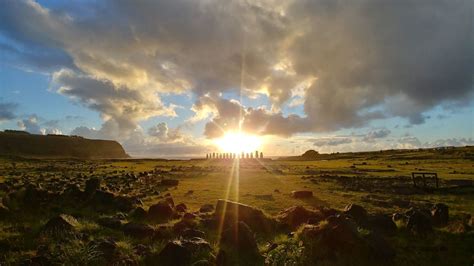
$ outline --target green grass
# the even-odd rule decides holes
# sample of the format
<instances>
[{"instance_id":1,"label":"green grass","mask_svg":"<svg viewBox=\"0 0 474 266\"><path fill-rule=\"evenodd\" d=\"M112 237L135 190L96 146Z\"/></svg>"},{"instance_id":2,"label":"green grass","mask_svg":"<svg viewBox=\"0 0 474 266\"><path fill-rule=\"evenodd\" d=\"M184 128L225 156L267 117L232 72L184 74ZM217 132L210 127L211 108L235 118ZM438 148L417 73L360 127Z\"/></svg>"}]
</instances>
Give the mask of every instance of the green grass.
<instances>
[{"instance_id":1,"label":"green grass","mask_svg":"<svg viewBox=\"0 0 474 266\"><path fill-rule=\"evenodd\" d=\"M204 204L215 204L218 199L225 198L254 206L273 216L283 209L296 205L309 207L324 206L341 209L349 203L357 203L364 206L369 212L391 213L404 210L392 204L382 205L370 199L378 199L383 203L395 198L409 201L415 204L446 203L450 208L451 217L455 217L464 213L474 214L474 189L468 188L463 190L402 195L391 194L385 191L370 192L345 188L337 181L325 181L320 178L320 173L336 176L344 176L370 180L394 180L399 177L409 177L414 171L437 172L442 182L454 179L474 179L473 148L459 148L452 152L428 151L402 151L347 154L321 155L320 160L306 161L293 158L282 160L244 161L237 165L229 161L207 160L174 161L158 160L37 160L0 158L0 183L30 175L33 183L40 183L51 176L60 179L67 175L73 181L78 174L104 177L155 170L165 171L164 177L178 179L181 183L175 188L165 189L153 183L148 188L171 194L176 204L185 203L190 211L194 211ZM401 227L398 235L389 240L397 249L396 265L467 265L472 264L474 242L473 233L453 234L444 229L438 231L429 239L419 239L411 236ZM34 255L38 244L43 244L37 237L40 228L54 213L37 210L18 213L13 217L0 222L0 241L18 249L0 252L0 260L7 264L15 264L23 258ZM133 257L133 246L139 243L151 245L153 253L159 252L166 242L132 240L117 231L100 227L94 221L103 214L87 209L79 209L68 207L55 211L80 215L80 232L87 234L92 239L111 236L118 240L120 251ZM300 243L279 234L271 237L258 237L260 250L265 250L268 240L283 244L272 253L271 265L296 265L302 262ZM65 244L67 261L94 262L94 252L81 244L73 241ZM291 190L313 190L314 198L305 200L290 197ZM161 196L145 194L142 199L146 207L160 200ZM212 235L216 233L200 227L208 233L208 240L214 248L214 255L217 250L217 239ZM303 177L312 176L315 182ZM5 196L7 192L0 192L0 196Z\"/></svg>"}]
</instances>

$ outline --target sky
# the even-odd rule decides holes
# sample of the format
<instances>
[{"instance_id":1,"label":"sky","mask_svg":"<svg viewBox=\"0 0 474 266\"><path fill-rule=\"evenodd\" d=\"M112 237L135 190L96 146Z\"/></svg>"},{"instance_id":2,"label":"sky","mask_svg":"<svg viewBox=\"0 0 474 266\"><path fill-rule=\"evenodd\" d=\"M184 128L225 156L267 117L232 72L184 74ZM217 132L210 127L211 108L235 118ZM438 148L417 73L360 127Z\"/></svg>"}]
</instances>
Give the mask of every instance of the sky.
<instances>
[{"instance_id":1,"label":"sky","mask_svg":"<svg viewBox=\"0 0 474 266\"><path fill-rule=\"evenodd\" d=\"M260 149L267 155L298 155L311 148L323 153L391 149L474 145L474 22L473 18L474 2L470 0L400 1L359 0L349 1L309 0L269 1L169 0L145 1L119 0L91 1L60 1L6 0L0 2L0 130L10 129L23 130L36 134L65 134L97 139L111 139L119 141L128 153L137 157L194 157L218 150L214 142L228 132L240 129L247 134L259 136L264 143Z\"/></svg>"}]
</instances>

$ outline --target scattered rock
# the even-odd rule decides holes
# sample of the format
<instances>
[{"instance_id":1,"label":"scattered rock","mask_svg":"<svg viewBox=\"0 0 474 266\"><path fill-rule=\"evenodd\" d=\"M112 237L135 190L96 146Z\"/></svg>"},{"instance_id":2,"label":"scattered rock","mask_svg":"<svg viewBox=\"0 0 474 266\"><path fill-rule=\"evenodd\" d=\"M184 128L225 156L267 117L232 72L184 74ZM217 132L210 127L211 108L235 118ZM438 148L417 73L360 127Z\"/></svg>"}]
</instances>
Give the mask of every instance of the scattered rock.
<instances>
[{"instance_id":1,"label":"scattered rock","mask_svg":"<svg viewBox=\"0 0 474 266\"><path fill-rule=\"evenodd\" d=\"M238 222L222 233L219 245L219 249L218 262L226 261L225 265L258 265L263 264L263 258L260 254L257 245L254 235L249 226L243 222Z\"/></svg>"},{"instance_id":2,"label":"scattered rock","mask_svg":"<svg viewBox=\"0 0 474 266\"><path fill-rule=\"evenodd\" d=\"M177 205L176 204L175 208L177 212L185 212L187 210L187 206L183 203L181 203Z\"/></svg>"},{"instance_id":3,"label":"scattered rock","mask_svg":"<svg viewBox=\"0 0 474 266\"><path fill-rule=\"evenodd\" d=\"M442 227L447 225L449 220L449 210L448 206L442 203L437 203L432 207L431 212L432 222L433 220L433 225L438 227Z\"/></svg>"},{"instance_id":4,"label":"scattered rock","mask_svg":"<svg viewBox=\"0 0 474 266\"><path fill-rule=\"evenodd\" d=\"M217 221L221 222L225 225L233 225L237 221L242 221L256 232L261 233L259 232L269 233L274 231L276 225L276 221L268 217L260 210L247 205L236 202L220 199L217 203L215 212L214 216Z\"/></svg>"},{"instance_id":5,"label":"scattered rock","mask_svg":"<svg viewBox=\"0 0 474 266\"><path fill-rule=\"evenodd\" d=\"M95 191L100 190L101 184L101 180L98 178L91 178L87 180L85 184L85 193L91 195L89 194L93 194Z\"/></svg>"},{"instance_id":6,"label":"scattered rock","mask_svg":"<svg viewBox=\"0 0 474 266\"><path fill-rule=\"evenodd\" d=\"M185 265L189 265L190 260L192 255L190 250L189 250L183 245L181 241L175 240L167 243L158 256L158 260L160 263L160 265L178 266Z\"/></svg>"},{"instance_id":7,"label":"scattered rock","mask_svg":"<svg viewBox=\"0 0 474 266\"><path fill-rule=\"evenodd\" d=\"M74 235L77 231L77 227L79 226L79 222L73 217L69 215L65 214L61 214L52 218L43 226L42 233L44 234L58 236Z\"/></svg>"},{"instance_id":8,"label":"scattered rock","mask_svg":"<svg viewBox=\"0 0 474 266\"><path fill-rule=\"evenodd\" d=\"M309 249L308 252L313 255L315 260L322 259L329 259L336 258L336 256L343 258L349 258L353 255L358 256L362 256L367 253L365 243L358 233L356 223L349 217L341 215L337 216L332 216L327 219L327 223L316 225L305 225L298 237L305 245Z\"/></svg>"},{"instance_id":9,"label":"scattered rock","mask_svg":"<svg viewBox=\"0 0 474 266\"><path fill-rule=\"evenodd\" d=\"M140 219L145 219L147 215L147 211L141 207L137 207L130 213L130 217L134 218L135 219L142 220Z\"/></svg>"},{"instance_id":10,"label":"scattered rock","mask_svg":"<svg viewBox=\"0 0 474 266\"><path fill-rule=\"evenodd\" d=\"M149 225L145 224L130 222L122 226L122 228L123 232L127 235L140 239L151 237L153 237L153 236L155 232L154 228Z\"/></svg>"},{"instance_id":11,"label":"scattered rock","mask_svg":"<svg viewBox=\"0 0 474 266\"><path fill-rule=\"evenodd\" d=\"M4 203L0 203L0 220L5 218L9 216L10 212L10 211L7 207L2 204Z\"/></svg>"},{"instance_id":12,"label":"scattered rock","mask_svg":"<svg viewBox=\"0 0 474 266\"><path fill-rule=\"evenodd\" d=\"M313 192L311 191L305 190L301 190L299 191L293 191L291 192L292 196L292 197L297 198L309 198L313 197Z\"/></svg>"},{"instance_id":13,"label":"scattered rock","mask_svg":"<svg viewBox=\"0 0 474 266\"><path fill-rule=\"evenodd\" d=\"M291 229L295 229L299 226L304 223L308 223L311 218L313 221L312 223L316 223L316 221L320 221L323 218L321 213L313 210L309 210L301 206L294 206L281 211L277 216L277 221L286 225Z\"/></svg>"},{"instance_id":14,"label":"scattered rock","mask_svg":"<svg viewBox=\"0 0 474 266\"><path fill-rule=\"evenodd\" d=\"M201 206L199 211L202 213L206 213L214 211L214 206L211 204L205 204Z\"/></svg>"},{"instance_id":15,"label":"scattered rock","mask_svg":"<svg viewBox=\"0 0 474 266\"><path fill-rule=\"evenodd\" d=\"M343 212L343 213L352 217L356 222L360 224L364 224L367 220L367 211L362 206L355 204L350 204L346 206Z\"/></svg>"},{"instance_id":16,"label":"scattered rock","mask_svg":"<svg viewBox=\"0 0 474 266\"><path fill-rule=\"evenodd\" d=\"M186 213L184 214L182 219L185 220L195 220L197 216L195 214L191 213Z\"/></svg>"},{"instance_id":17,"label":"scattered rock","mask_svg":"<svg viewBox=\"0 0 474 266\"><path fill-rule=\"evenodd\" d=\"M93 247L100 252L101 258L102 256L105 260L110 261L115 258L117 254L118 255L117 245L114 240L108 239L103 239L99 240L95 240L90 242L89 245Z\"/></svg>"},{"instance_id":18,"label":"scattered rock","mask_svg":"<svg viewBox=\"0 0 474 266\"><path fill-rule=\"evenodd\" d=\"M395 234L397 230L397 227L395 223L392 219L392 218L386 215L381 214L377 214L368 217L368 226L375 232L391 236Z\"/></svg>"},{"instance_id":19,"label":"scattered rock","mask_svg":"<svg viewBox=\"0 0 474 266\"><path fill-rule=\"evenodd\" d=\"M431 232L432 232L432 222L429 216L428 216L424 213L420 211L415 210L413 211L412 211L407 214L408 218L407 225L407 229L411 231L413 234L418 235L425 235Z\"/></svg>"},{"instance_id":20,"label":"scattered rock","mask_svg":"<svg viewBox=\"0 0 474 266\"><path fill-rule=\"evenodd\" d=\"M194 229L186 229L182 231L181 236L184 238L192 238L196 237L203 238L205 237L205 233L202 231Z\"/></svg>"},{"instance_id":21,"label":"scattered rock","mask_svg":"<svg viewBox=\"0 0 474 266\"><path fill-rule=\"evenodd\" d=\"M150 220L157 221L162 221L169 220L173 215L174 211L173 209L167 201L161 201L149 207L148 213L148 217Z\"/></svg>"}]
</instances>

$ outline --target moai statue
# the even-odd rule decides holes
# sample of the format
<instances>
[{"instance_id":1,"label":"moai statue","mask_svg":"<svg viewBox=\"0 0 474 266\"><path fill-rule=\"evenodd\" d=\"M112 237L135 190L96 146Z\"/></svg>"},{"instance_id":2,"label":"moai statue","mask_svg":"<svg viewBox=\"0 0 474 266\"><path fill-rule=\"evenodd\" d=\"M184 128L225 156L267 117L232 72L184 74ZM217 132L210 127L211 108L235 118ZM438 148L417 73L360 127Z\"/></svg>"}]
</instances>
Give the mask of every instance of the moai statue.
<instances>
[{"instance_id":1,"label":"moai statue","mask_svg":"<svg viewBox=\"0 0 474 266\"><path fill-rule=\"evenodd\" d=\"M239 158L244 159L244 152L241 152L241 157Z\"/></svg>"},{"instance_id":2,"label":"moai statue","mask_svg":"<svg viewBox=\"0 0 474 266\"><path fill-rule=\"evenodd\" d=\"M215 153L212 153L212 158L215 159Z\"/></svg>"},{"instance_id":3,"label":"moai statue","mask_svg":"<svg viewBox=\"0 0 474 266\"><path fill-rule=\"evenodd\" d=\"M263 159L263 152L260 152L260 159Z\"/></svg>"},{"instance_id":4,"label":"moai statue","mask_svg":"<svg viewBox=\"0 0 474 266\"><path fill-rule=\"evenodd\" d=\"M255 158L258 158L258 151L256 149L255 154Z\"/></svg>"},{"instance_id":5,"label":"moai statue","mask_svg":"<svg viewBox=\"0 0 474 266\"><path fill-rule=\"evenodd\" d=\"M206 160L209 159L209 154L206 154Z\"/></svg>"},{"instance_id":6,"label":"moai statue","mask_svg":"<svg viewBox=\"0 0 474 266\"><path fill-rule=\"evenodd\" d=\"M250 158L254 159L253 158L253 153L251 151L250 156Z\"/></svg>"}]
</instances>

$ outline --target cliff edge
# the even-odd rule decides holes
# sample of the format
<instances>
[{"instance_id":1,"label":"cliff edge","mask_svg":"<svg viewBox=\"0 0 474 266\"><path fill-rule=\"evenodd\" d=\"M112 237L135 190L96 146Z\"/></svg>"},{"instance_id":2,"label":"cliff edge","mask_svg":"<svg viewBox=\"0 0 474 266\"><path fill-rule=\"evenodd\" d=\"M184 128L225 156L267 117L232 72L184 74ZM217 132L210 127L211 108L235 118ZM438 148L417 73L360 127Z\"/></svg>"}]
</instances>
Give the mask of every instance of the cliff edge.
<instances>
[{"instance_id":1,"label":"cliff edge","mask_svg":"<svg viewBox=\"0 0 474 266\"><path fill-rule=\"evenodd\" d=\"M77 136L53 135L38 135L32 134L22 131L5 130L4 132L0 132L0 155L36 158L76 158L87 159L110 158L130 158L121 145L117 141L107 140L98 140L88 139Z\"/></svg>"}]
</instances>

